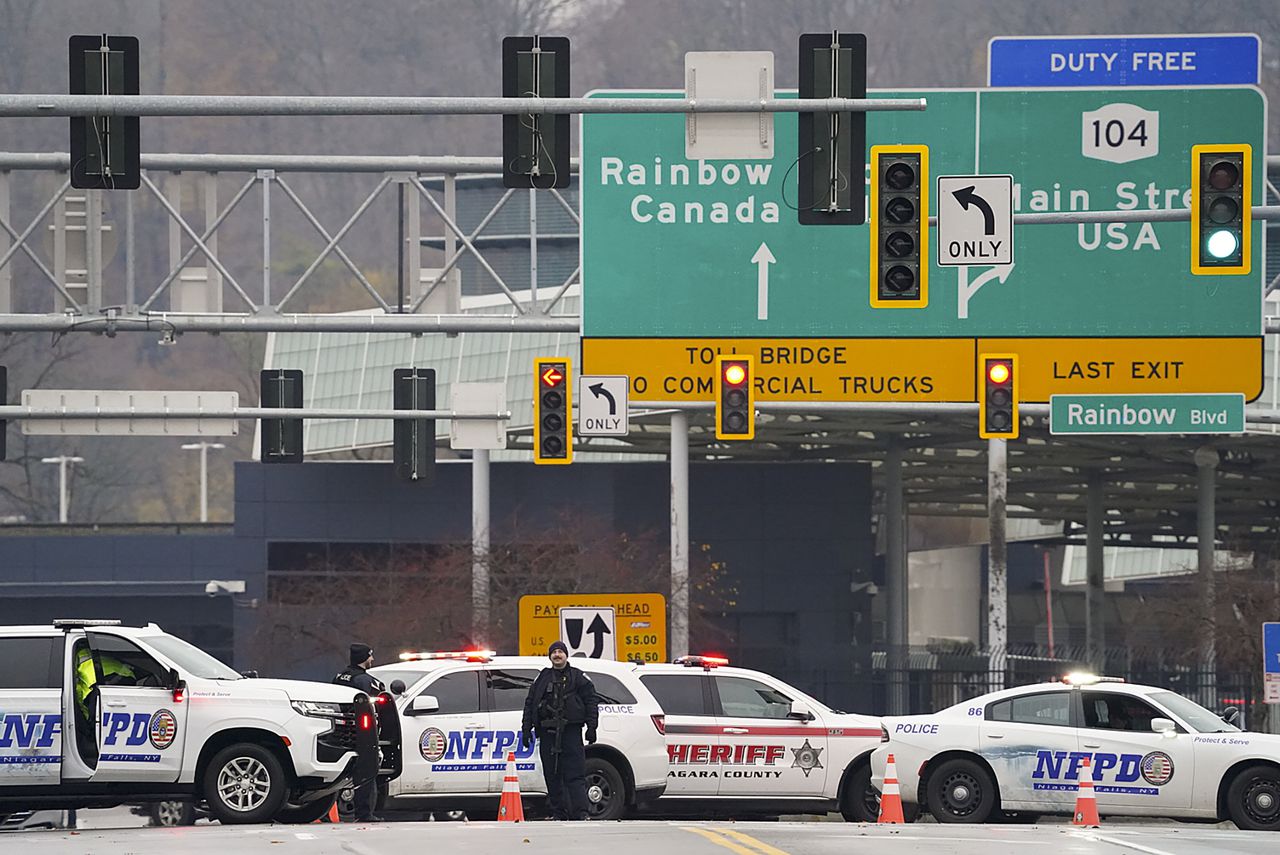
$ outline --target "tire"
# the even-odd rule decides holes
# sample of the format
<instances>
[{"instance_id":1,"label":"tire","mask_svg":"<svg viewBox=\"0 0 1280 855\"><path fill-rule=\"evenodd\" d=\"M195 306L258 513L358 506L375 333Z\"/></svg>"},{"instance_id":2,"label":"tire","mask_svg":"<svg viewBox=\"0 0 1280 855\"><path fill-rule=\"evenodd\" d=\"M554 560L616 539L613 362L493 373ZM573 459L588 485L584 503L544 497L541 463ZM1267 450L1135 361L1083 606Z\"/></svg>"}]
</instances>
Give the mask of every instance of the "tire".
<instances>
[{"instance_id":1,"label":"tire","mask_svg":"<svg viewBox=\"0 0 1280 855\"><path fill-rule=\"evenodd\" d=\"M871 770L869 764L864 764L852 773L847 783L840 805L840 813L846 822L856 822L873 823L878 822L880 798L880 793L871 785Z\"/></svg>"},{"instance_id":2,"label":"tire","mask_svg":"<svg viewBox=\"0 0 1280 855\"><path fill-rule=\"evenodd\" d=\"M289 824L306 824L321 819L328 814L331 807L335 804L336 796L318 799L301 806L294 806L286 805L277 812L273 819L277 822Z\"/></svg>"},{"instance_id":3,"label":"tire","mask_svg":"<svg viewBox=\"0 0 1280 855\"><path fill-rule=\"evenodd\" d=\"M972 761L964 759L955 759L943 763L929 775L927 787L927 805L934 818L940 823L982 823L988 821L997 805L998 793L992 777L983 767Z\"/></svg>"},{"instance_id":4,"label":"tire","mask_svg":"<svg viewBox=\"0 0 1280 855\"><path fill-rule=\"evenodd\" d=\"M194 804L190 801L174 800L167 800L150 805L148 813L151 825L158 827L177 827L194 825L196 818L196 812Z\"/></svg>"},{"instance_id":5,"label":"tire","mask_svg":"<svg viewBox=\"0 0 1280 855\"><path fill-rule=\"evenodd\" d=\"M588 818L592 820L621 820L627 812L625 785L622 776L610 762L596 757L588 757L586 761L586 779L589 809Z\"/></svg>"},{"instance_id":6,"label":"tire","mask_svg":"<svg viewBox=\"0 0 1280 855\"><path fill-rule=\"evenodd\" d=\"M1242 830L1274 831L1280 830L1280 770L1272 766L1257 765L1244 768L1233 780L1228 790L1227 805L1230 818Z\"/></svg>"},{"instance_id":7,"label":"tire","mask_svg":"<svg viewBox=\"0 0 1280 855\"><path fill-rule=\"evenodd\" d=\"M242 743L229 746L216 753L202 775L203 789L211 814L224 825L262 823L270 821L283 806L289 785L282 764L271 751L262 745L253 743Z\"/></svg>"}]
</instances>

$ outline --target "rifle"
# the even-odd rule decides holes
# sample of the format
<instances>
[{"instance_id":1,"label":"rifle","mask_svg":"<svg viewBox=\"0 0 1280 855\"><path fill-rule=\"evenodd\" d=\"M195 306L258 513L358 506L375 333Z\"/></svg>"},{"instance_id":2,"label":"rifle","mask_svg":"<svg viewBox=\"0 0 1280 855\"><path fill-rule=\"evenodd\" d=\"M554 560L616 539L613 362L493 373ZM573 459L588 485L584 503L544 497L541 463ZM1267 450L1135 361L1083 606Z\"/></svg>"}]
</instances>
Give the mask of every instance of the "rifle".
<instances>
[{"instance_id":1,"label":"rifle","mask_svg":"<svg viewBox=\"0 0 1280 855\"><path fill-rule=\"evenodd\" d=\"M552 753L554 757L554 767L551 774L558 774L558 766L562 748L562 737L564 728L567 723L564 714L565 698L555 691L553 682L550 700L540 704L539 715L539 727L545 730L554 728L554 739L552 747ZM544 718L542 714L544 711L551 714L549 718Z\"/></svg>"}]
</instances>

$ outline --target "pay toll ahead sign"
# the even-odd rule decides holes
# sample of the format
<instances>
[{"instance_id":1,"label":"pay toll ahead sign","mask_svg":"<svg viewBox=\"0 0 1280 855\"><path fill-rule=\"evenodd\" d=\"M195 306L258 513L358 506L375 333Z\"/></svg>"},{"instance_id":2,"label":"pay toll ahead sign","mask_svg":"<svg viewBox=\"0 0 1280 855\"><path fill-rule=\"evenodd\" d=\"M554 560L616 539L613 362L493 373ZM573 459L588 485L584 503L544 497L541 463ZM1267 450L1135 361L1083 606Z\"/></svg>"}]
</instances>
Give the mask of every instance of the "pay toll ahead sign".
<instances>
[{"instance_id":1,"label":"pay toll ahead sign","mask_svg":"<svg viewBox=\"0 0 1280 855\"><path fill-rule=\"evenodd\" d=\"M1241 392L1251 399L1260 393L1261 277L1194 277L1189 268L1191 229L1186 222L1034 225L1017 228L1009 244L1013 259L941 267L931 258L929 305L909 312L874 309L869 302L868 227L805 227L794 212L795 116L775 113L776 147L772 160L685 160L683 115L590 114L582 118L583 367L586 372L632 375L631 396L641 400L707 400L696 386L711 370L686 349L794 355L800 346L847 346L848 364L757 360L759 400L974 401L976 354L997 338L1033 372L1029 351L1041 356L1047 387L1026 400L1046 401L1052 393ZM925 143L934 175L1012 175L1008 204L1013 213L1186 208L1189 192L1191 147L1213 137L1263 148L1266 108L1255 87L1162 89L1131 87L1120 90L972 90L877 92L876 96L928 98L927 111L868 113L868 141ZM1084 363L1108 360L1108 341L1143 350L1137 359L1182 363L1179 376L1090 373ZM972 204L966 214L986 236L985 212ZM916 355L927 339L938 345L931 359ZM1253 171L1254 193L1262 191L1263 170ZM1254 246L1252 263L1261 270L1261 246ZM1222 349L1252 358L1229 360ZM1071 349L1083 340L1087 354Z\"/></svg>"},{"instance_id":2,"label":"pay toll ahead sign","mask_svg":"<svg viewBox=\"0 0 1280 855\"><path fill-rule=\"evenodd\" d=\"M527 595L520 598L518 609L519 654L526 656L545 655L549 644L557 639L564 640L576 654L589 657L648 662L666 662L667 650L666 606L664 596L654 593L637 594ZM606 646L614 652L613 656L602 656Z\"/></svg>"}]
</instances>

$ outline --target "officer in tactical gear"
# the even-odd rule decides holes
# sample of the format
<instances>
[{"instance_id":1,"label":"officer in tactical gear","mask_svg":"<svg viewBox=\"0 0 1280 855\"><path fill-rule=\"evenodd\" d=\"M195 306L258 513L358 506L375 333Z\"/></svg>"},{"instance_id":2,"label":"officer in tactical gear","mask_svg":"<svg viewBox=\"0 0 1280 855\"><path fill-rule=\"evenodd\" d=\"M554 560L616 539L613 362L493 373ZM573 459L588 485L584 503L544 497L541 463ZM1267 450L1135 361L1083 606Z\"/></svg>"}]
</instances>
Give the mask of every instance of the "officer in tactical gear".
<instances>
[{"instance_id":1,"label":"officer in tactical gear","mask_svg":"<svg viewBox=\"0 0 1280 855\"><path fill-rule=\"evenodd\" d=\"M536 732L553 820L586 820L589 812L585 775L585 740L588 745L596 742L598 721L598 698L593 683L584 672L569 665L568 648L559 639L549 645L548 654L552 667L543 669L534 682L525 701L522 728L522 745L530 748Z\"/></svg>"},{"instance_id":2,"label":"officer in tactical gear","mask_svg":"<svg viewBox=\"0 0 1280 855\"><path fill-rule=\"evenodd\" d=\"M87 646L80 646L75 653L75 662L76 734L78 747L82 757L90 764L96 763L98 753L95 723L98 689L100 684L134 686L138 678L134 669L110 654L103 652L98 653L96 668L93 655ZM97 668L101 667L102 677L100 681Z\"/></svg>"},{"instance_id":3,"label":"officer in tactical gear","mask_svg":"<svg viewBox=\"0 0 1280 855\"><path fill-rule=\"evenodd\" d=\"M350 644L349 666L335 676L333 683L354 688L368 695L371 699L386 690L384 684L366 670L373 665L373 650L369 645L359 642ZM374 814L377 800L377 783L376 777L357 785L354 796L354 805L357 822L377 822L382 820Z\"/></svg>"}]
</instances>

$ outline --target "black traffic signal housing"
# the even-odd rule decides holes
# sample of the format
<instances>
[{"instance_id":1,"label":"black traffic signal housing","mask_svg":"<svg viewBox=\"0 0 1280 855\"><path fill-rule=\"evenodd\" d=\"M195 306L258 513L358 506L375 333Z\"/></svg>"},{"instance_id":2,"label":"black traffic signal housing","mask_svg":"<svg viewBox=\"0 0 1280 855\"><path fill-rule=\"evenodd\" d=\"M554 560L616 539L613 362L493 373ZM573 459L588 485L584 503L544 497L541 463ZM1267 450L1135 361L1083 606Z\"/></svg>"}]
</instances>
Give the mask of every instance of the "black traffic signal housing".
<instances>
[{"instance_id":1,"label":"black traffic signal housing","mask_svg":"<svg viewBox=\"0 0 1280 855\"><path fill-rule=\"evenodd\" d=\"M139 116L74 116L70 120L70 172L71 186L78 189L137 189L140 185L140 155ZM132 36L78 35L69 37L69 93L73 95L139 95L139 40Z\"/></svg>"},{"instance_id":2,"label":"black traffic signal housing","mask_svg":"<svg viewBox=\"0 0 1280 855\"><path fill-rule=\"evenodd\" d=\"M751 356L731 355L716 356L716 375L714 385L716 407L715 420L715 437L721 440L752 440L755 434L753 373L753 360Z\"/></svg>"},{"instance_id":3,"label":"black traffic signal housing","mask_svg":"<svg viewBox=\"0 0 1280 855\"><path fill-rule=\"evenodd\" d=\"M928 220L929 200L928 147L921 145L878 145L871 148L870 304L877 308L925 308L928 303Z\"/></svg>"},{"instance_id":4,"label":"black traffic signal housing","mask_svg":"<svg viewBox=\"0 0 1280 855\"><path fill-rule=\"evenodd\" d=\"M1192 255L1191 266L1193 275L1230 275L1249 274L1251 267L1251 215L1252 161L1250 144L1232 145L1196 145L1192 147L1192 192L1191 197Z\"/></svg>"},{"instance_id":5,"label":"black traffic signal housing","mask_svg":"<svg viewBox=\"0 0 1280 855\"><path fill-rule=\"evenodd\" d=\"M568 188L570 181L570 114L540 114L520 113L503 115L503 183L506 188ZM569 74L569 39L564 37L513 37L504 38L502 48L503 96L513 98L566 98L570 97Z\"/></svg>"},{"instance_id":6,"label":"black traffic signal housing","mask_svg":"<svg viewBox=\"0 0 1280 855\"><path fill-rule=\"evenodd\" d=\"M979 437L986 439L1016 439L1019 435L1018 401L1017 386L1018 357L1013 354L983 354L978 358L981 369L979 411Z\"/></svg>"},{"instance_id":7,"label":"black traffic signal housing","mask_svg":"<svg viewBox=\"0 0 1280 855\"><path fill-rule=\"evenodd\" d=\"M805 225L862 225L865 221L864 173L866 158L866 112L800 112L798 119L798 179L797 210L799 223ZM865 33L801 34L799 41L799 98L804 99L844 98L857 99L866 97L866 63L867 45Z\"/></svg>"},{"instance_id":8,"label":"black traffic signal housing","mask_svg":"<svg viewBox=\"0 0 1280 855\"><path fill-rule=\"evenodd\" d=\"M262 418L261 423L260 456L263 463L301 463L303 459L303 420L299 418ZM303 408L303 371L291 369L261 370L260 379L261 390L260 396L262 408Z\"/></svg>"},{"instance_id":9,"label":"black traffic signal housing","mask_svg":"<svg viewBox=\"0 0 1280 855\"><path fill-rule=\"evenodd\" d=\"M393 436L393 462L397 477L405 481L429 483L434 479L436 458L436 420L426 418L394 419ZM398 410L434 410L436 406L436 371L432 369L393 369L393 407Z\"/></svg>"},{"instance_id":10,"label":"black traffic signal housing","mask_svg":"<svg viewBox=\"0 0 1280 855\"><path fill-rule=\"evenodd\" d=\"M572 428L571 359L557 358L535 358L533 429L534 462L538 464L570 464L573 457Z\"/></svg>"}]
</instances>

